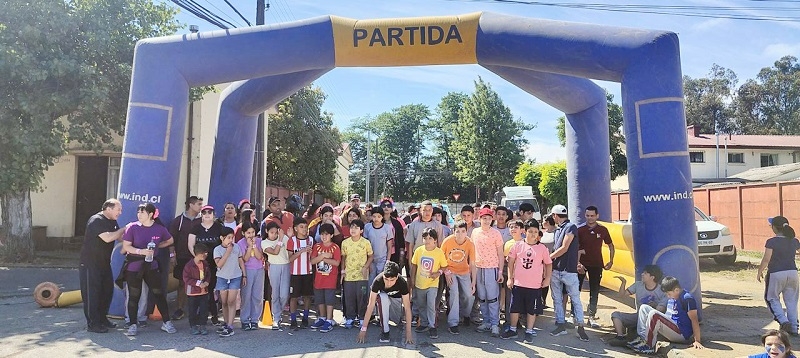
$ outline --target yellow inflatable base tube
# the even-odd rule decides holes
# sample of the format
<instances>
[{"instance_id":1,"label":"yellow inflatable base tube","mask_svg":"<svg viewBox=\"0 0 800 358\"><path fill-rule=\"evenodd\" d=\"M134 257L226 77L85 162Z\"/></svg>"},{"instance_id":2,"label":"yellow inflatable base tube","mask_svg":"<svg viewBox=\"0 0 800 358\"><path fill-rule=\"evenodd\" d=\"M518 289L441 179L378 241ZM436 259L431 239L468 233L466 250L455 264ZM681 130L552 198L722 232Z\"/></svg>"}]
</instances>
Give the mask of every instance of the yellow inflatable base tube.
<instances>
[{"instance_id":1,"label":"yellow inflatable base tube","mask_svg":"<svg viewBox=\"0 0 800 358\"><path fill-rule=\"evenodd\" d=\"M615 291L619 291L622 285L625 289L636 281L636 272L633 254L633 240L631 226L630 224L601 222L599 223L607 228L611 236L615 251L614 263L610 270L606 270L603 274L601 281L602 286ZM610 255L608 247L604 245L602 250L603 252L604 262L608 262Z\"/></svg>"},{"instance_id":2,"label":"yellow inflatable base tube","mask_svg":"<svg viewBox=\"0 0 800 358\"><path fill-rule=\"evenodd\" d=\"M54 306L61 308L80 303L82 302L82 298L80 290L74 290L61 293L56 301L56 305ZM168 283L168 292L176 291L179 286L179 281L170 275Z\"/></svg>"}]
</instances>

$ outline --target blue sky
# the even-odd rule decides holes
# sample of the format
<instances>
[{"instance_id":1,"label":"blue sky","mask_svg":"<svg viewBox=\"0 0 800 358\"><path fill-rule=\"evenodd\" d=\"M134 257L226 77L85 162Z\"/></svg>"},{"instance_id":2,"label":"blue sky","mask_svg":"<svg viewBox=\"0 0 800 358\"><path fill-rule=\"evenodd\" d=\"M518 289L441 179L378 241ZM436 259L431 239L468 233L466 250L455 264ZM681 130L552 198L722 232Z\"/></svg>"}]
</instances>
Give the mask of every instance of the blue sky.
<instances>
[{"instance_id":1,"label":"blue sky","mask_svg":"<svg viewBox=\"0 0 800 358\"><path fill-rule=\"evenodd\" d=\"M739 76L740 84L785 55L800 57L800 21L790 22L754 21L613 12L479 1L417 0L386 1L366 0L269 0L270 6L265 18L267 25L325 15L334 15L359 19L451 15L485 11L528 17L628 27L675 31L680 37L683 73L692 77L704 77L714 63L733 70ZM422 103L434 110L442 96L452 91L471 92L478 76L489 82L517 118L537 126L525 134L530 143L525 155L540 162L565 159L565 151L558 144L555 132L556 120L561 113L478 65L445 66L369 68L336 68L316 82L329 96L323 109L333 113L336 126L343 129L355 118L382 113L405 104ZM669 1L670 5L730 6L741 7L768 6L796 7L797 11L736 10L737 15L776 15L800 17L800 3L711 0L692 1ZM247 25L221 0L196 0L201 5L241 27ZM251 23L255 23L255 0L230 0ZM180 22L199 25L201 31L218 29L186 12L179 14ZM617 1L598 0L586 1L560 0L560 2L622 4L665 3L645 0ZM619 103L620 84L598 81L599 85L615 95L615 101Z\"/></svg>"}]
</instances>

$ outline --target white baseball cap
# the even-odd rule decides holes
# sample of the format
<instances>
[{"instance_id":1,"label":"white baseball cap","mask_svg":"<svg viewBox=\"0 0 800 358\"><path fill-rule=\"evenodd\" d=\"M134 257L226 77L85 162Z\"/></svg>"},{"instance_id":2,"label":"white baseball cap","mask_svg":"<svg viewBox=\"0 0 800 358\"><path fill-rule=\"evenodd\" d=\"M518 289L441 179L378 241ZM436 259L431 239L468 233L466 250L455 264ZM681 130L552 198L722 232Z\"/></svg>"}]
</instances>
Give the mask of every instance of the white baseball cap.
<instances>
[{"instance_id":1,"label":"white baseball cap","mask_svg":"<svg viewBox=\"0 0 800 358\"><path fill-rule=\"evenodd\" d=\"M551 212L553 214L558 214L567 215L567 209L564 205L560 205L560 204L552 207Z\"/></svg>"}]
</instances>

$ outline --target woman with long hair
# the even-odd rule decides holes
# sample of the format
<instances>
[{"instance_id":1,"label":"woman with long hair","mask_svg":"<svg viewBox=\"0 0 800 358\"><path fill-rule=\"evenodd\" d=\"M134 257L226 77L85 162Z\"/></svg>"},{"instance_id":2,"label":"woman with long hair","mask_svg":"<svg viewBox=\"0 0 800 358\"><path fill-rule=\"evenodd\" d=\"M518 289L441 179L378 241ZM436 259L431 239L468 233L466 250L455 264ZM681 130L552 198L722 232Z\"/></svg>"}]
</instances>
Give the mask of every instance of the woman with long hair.
<instances>
[{"instance_id":1,"label":"woman with long hair","mask_svg":"<svg viewBox=\"0 0 800 358\"><path fill-rule=\"evenodd\" d=\"M254 210L249 208L241 210L239 217L238 223L234 230L234 238L237 243L243 238L244 228L249 227L254 227L256 230L256 234L260 237L260 223L256 218L256 214Z\"/></svg>"},{"instance_id":2,"label":"woman with long hair","mask_svg":"<svg viewBox=\"0 0 800 358\"><path fill-rule=\"evenodd\" d=\"M160 250L172 245L174 240L164 225L157 224L154 216L156 212L155 206L150 203L138 205L137 212L137 221L128 226L123 236L123 247L122 252L126 254L126 260L123 271L124 279L127 284L129 297L127 307L130 323L126 335L135 336L138 331L138 308L140 299L142 295L142 282L146 283L155 298L157 307L162 316L163 323L160 329L168 333L175 333L176 329L171 322L166 297L166 292L160 277L160 270L169 270L169 267L159 267L159 261L154 259Z\"/></svg>"},{"instance_id":3,"label":"woman with long hair","mask_svg":"<svg viewBox=\"0 0 800 358\"><path fill-rule=\"evenodd\" d=\"M362 213L360 209L354 207L349 209L346 214L342 216L341 230L343 238L347 238L351 236L350 233L350 223L355 220L362 219Z\"/></svg>"},{"instance_id":4,"label":"woman with long hair","mask_svg":"<svg viewBox=\"0 0 800 358\"><path fill-rule=\"evenodd\" d=\"M794 336L798 335L798 296L800 292L800 280L798 280L797 267L795 263L795 255L800 249L800 241L796 238L794 229L790 226L788 220L782 216L776 216L768 219L771 230L776 235L766 241L764 254L758 270L757 281L761 282L763 276L765 280L765 290L764 299L773 315L773 319L779 323L782 331ZM780 300L782 296L786 308L782 307ZM765 269L767 269L766 276L763 275Z\"/></svg>"},{"instance_id":5,"label":"woman with long hair","mask_svg":"<svg viewBox=\"0 0 800 358\"><path fill-rule=\"evenodd\" d=\"M227 202L224 207L223 215L219 217L218 221L224 226L235 230L238 223L237 219L239 215L237 207L233 202Z\"/></svg>"}]
</instances>

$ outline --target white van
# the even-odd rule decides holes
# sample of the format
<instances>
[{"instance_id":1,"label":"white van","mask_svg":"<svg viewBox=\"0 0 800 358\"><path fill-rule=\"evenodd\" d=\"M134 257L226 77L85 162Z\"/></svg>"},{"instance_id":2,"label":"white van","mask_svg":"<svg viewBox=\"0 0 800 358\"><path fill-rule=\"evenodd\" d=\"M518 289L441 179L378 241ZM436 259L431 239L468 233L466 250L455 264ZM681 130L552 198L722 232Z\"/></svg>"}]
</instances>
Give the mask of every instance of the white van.
<instances>
[{"instance_id":1,"label":"white van","mask_svg":"<svg viewBox=\"0 0 800 358\"><path fill-rule=\"evenodd\" d=\"M534 208L534 218L540 222L542 218L539 205L537 200L533 194L533 190L531 186L515 186L513 187L504 187L503 192L505 196L500 200L500 205L505 207L515 212L519 211L519 206L523 203L530 203Z\"/></svg>"}]
</instances>

